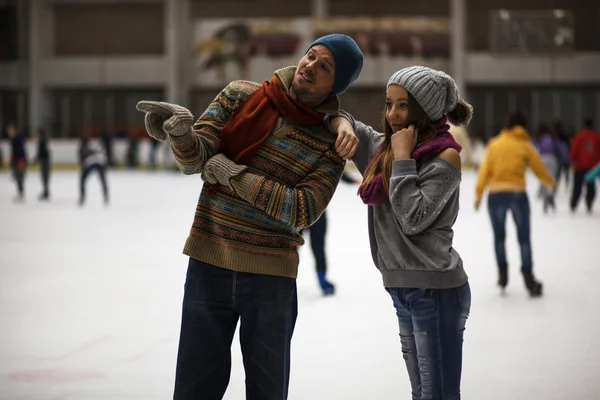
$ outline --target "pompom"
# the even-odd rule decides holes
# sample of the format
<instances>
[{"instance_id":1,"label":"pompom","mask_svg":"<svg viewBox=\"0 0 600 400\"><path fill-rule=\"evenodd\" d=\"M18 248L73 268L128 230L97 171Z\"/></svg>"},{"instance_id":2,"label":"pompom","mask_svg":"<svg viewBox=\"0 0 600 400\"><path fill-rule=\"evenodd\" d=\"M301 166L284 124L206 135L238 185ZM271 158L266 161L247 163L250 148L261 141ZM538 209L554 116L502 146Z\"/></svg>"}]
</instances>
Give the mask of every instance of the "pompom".
<instances>
[{"instance_id":1,"label":"pompom","mask_svg":"<svg viewBox=\"0 0 600 400\"><path fill-rule=\"evenodd\" d=\"M459 99L456 105L456 107L447 114L448 119L451 123L457 126L466 125L470 122L473 113L473 109L472 105L461 99Z\"/></svg>"}]
</instances>

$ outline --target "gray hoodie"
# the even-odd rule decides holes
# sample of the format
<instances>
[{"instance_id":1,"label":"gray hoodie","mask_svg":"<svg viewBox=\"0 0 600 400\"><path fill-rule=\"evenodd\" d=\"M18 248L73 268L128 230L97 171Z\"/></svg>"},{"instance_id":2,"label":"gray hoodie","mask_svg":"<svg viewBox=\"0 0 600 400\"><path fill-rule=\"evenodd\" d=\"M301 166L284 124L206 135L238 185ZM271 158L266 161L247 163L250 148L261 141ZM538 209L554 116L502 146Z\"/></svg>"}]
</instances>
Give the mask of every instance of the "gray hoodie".
<instances>
[{"instance_id":1,"label":"gray hoodie","mask_svg":"<svg viewBox=\"0 0 600 400\"><path fill-rule=\"evenodd\" d=\"M376 267L381 271L384 287L444 289L458 287L467 282L467 276L463 268L462 259L452 246L453 238L452 226L456 220L459 208L459 189L461 174L453 165L437 157L425 162L417 171L416 160L394 160L391 173L389 200L379 205L368 207L368 222L371 252ZM384 135L356 120L354 126L359 142L359 148L352 160L363 175L368 163L384 140Z\"/></svg>"}]
</instances>

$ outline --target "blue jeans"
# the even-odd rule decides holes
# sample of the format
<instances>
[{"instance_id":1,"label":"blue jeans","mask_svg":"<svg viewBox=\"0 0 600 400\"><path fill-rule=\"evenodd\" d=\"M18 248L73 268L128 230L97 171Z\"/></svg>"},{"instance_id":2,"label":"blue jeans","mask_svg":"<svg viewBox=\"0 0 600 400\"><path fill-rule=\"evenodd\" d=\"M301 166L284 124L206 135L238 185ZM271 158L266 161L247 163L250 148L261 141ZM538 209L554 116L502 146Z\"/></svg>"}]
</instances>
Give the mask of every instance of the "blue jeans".
<instances>
[{"instance_id":1,"label":"blue jeans","mask_svg":"<svg viewBox=\"0 0 600 400\"><path fill-rule=\"evenodd\" d=\"M175 400L221 400L229 383L231 364L231 345L238 321L241 320L240 331L240 341L246 377L246 400L287 400L290 369L290 345L297 315L297 301L296 280L292 278L237 272L221 268L190 258L185 286L180 338L177 362L174 395Z\"/></svg>"},{"instance_id":2,"label":"blue jeans","mask_svg":"<svg viewBox=\"0 0 600 400\"><path fill-rule=\"evenodd\" d=\"M517 229L518 243L519 241L521 256L521 266L522 270L532 270L532 253L530 239L530 207L527 193L523 192L500 192L488 194L488 209L494 233L494 240L497 263L499 267L507 267L507 261L505 245L506 237L506 218L508 210L510 210Z\"/></svg>"},{"instance_id":3,"label":"blue jeans","mask_svg":"<svg viewBox=\"0 0 600 400\"><path fill-rule=\"evenodd\" d=\"M309 228L310 234L310 243L311 247L315 260L317 270L321 270L326 271L327 267L325 249L326 236L327 222L327 217L325 211L318 220Z\"/></svg>"},{"instance_id":4,"label":"blue jeans","mask_svg":"<svg viewBox=\"0 0 600 400\"><path fill-rule=\"evenodd\" d=\"M106 166L103 164L96 163L82 168L80 179L80 202L83 203L86 197L86 182L89 176L89 174L95 170L97 170L99 175L102 187L105 202L109 201L108 200L108 187L106 177Z\"/></svg>"},{"instance_id":5,"label":"blue jeans","mask_svg":"<svg viewBox=\"0 0 600 400\"><path fill-rule=\"evenodd\" d=\"M585 175L591 170L588 169L584 170L574 171L573 188L570 203L570 207L573 212L577 208L584 184L586 188L586 194L585 198L587 209L591 211L596 195L596 190L595 186L596 184L594 180L586 183L584 180Z\"/></svg>"},{"instance_id":6,"label":"blue jeans","mask_svg":"<svg viewBox=\"0 0 600 400\"><path fill-rule=\"evenodd\" d=\"M450 289L426 289L386 288L392 299L398 318L402 351L410 380L413 400L460 400L463 336L471 305L471 295L469 282L459 287Z\"/></svg>"}]
</instances>

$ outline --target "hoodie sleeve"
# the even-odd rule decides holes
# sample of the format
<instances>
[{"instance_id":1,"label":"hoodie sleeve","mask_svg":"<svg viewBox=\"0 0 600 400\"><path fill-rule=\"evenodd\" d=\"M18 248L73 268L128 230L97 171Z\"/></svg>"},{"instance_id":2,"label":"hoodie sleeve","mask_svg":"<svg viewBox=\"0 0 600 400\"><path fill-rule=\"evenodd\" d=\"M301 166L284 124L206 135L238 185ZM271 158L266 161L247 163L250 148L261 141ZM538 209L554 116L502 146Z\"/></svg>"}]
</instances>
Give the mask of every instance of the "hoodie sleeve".
<instances>
[{"instance_id":1,"label":"hoodie sleeve","mask_svg":"<svg viewBox=\"0 0 600 400\"><path fill-rule=\"evenodd\" d=\"M479 167L477 178L475 194L475 198L476 204L480 202L487 184L488 185L491 173L491 167L493 155L492 147L491 142L487 148L484 155L482 162Z\"/></svg>"},{"instance_id":2,"label":"hoodie sleeve","mask_svg":"<svg viewBox=\"0 0 600 400\"><path fill-rule=\"evenodd\" d=\"M530 167L534 173L543 184L549 187L556 187L556 183L554 179L547 169L536 150L534 146L530 143L528 143L527 158L528 156L527 162Z\"/></svg>"}]
</instances>

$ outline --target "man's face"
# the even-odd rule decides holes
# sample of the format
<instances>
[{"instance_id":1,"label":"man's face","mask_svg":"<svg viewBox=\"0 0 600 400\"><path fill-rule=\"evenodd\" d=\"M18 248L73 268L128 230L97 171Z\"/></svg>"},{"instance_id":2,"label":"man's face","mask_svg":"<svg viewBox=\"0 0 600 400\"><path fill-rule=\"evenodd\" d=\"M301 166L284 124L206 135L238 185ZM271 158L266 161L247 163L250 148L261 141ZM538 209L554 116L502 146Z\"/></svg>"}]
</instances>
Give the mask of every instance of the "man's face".
<instances>
[{"instance_id":1,"label":"man's face","mask_svg":"<svg viewBox=\"0 0 600 400\"><path fill-rule=\"evenodd\" d=\"M13 138L17 135L17 131L15 126L13 125L9 125L7 128L8 137L12 139Z\"/></svg>"},{"instance_id":2,"label":"man's face","mask_svg":"<svg viewBox=\"0 0 600 400\"><path fill-rule=\"evenodd\" d=\"M297 100L309 107L315 107L322 103L332 91L335 79L335 62L332 53L326 46L320 45L316 45L311 48L299 62L292 83L292 89L294 90Z\"/></svg>"}]
</instances>

